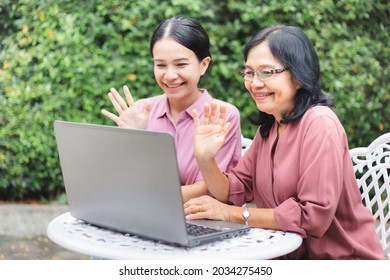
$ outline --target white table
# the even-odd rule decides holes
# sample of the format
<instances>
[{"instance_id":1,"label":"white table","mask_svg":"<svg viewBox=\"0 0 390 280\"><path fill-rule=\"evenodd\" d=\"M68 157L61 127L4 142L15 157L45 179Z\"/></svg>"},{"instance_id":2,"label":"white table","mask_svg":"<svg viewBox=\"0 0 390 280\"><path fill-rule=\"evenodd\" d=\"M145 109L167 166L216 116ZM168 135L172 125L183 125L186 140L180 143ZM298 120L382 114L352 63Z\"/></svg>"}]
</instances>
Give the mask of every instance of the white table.
<instances>
[{"instance_id":1,"label":"white table","mask_svg":"<svg viewBox=\"0 0 390 280\"><path fill-rule=\"evenodd\" d=\"M121 233L91 225L83 221L72 217L68 211L52 220L49 224L47 230L48 237L54 242L67 249L99 258L123 260L126 259L135 259L139 260L144 259L272 259L290 253L299 247L302 242L302 238L298 234L280 231L254 228L247 234L242 236L215 242L187 249L186 248L167 245L159 242L147 240L133 235Z\"/></svg>"}]
</instances>

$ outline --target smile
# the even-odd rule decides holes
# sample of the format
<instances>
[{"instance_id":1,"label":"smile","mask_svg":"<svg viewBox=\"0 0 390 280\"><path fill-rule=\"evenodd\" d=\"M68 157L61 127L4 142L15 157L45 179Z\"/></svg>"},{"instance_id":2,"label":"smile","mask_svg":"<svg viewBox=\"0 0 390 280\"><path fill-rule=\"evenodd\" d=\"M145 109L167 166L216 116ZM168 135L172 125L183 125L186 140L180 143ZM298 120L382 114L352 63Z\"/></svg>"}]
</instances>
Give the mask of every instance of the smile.
<instances>
[{"instance_id":1,"label":"smile","mask_svg":"<svg viewBox=\"0 0 390 280\"><path fill-rule=\"evenodd\" d=\"M166 84L165 83L166 87L171 88L177 88L183 85L184 83L185 85L184 81L183 83L170 84Z\"/></svg>"},{"instance_id":2,"label":"smile","mask_svg":"<svg viewBox=\"0 0 390 280\"><path fill-rule=\"evenodd\" d=\"M259 98L269 96L273 94L272 92L263 92L261 93L253 93L254 97Z\"/></svg>"}]
</instances>

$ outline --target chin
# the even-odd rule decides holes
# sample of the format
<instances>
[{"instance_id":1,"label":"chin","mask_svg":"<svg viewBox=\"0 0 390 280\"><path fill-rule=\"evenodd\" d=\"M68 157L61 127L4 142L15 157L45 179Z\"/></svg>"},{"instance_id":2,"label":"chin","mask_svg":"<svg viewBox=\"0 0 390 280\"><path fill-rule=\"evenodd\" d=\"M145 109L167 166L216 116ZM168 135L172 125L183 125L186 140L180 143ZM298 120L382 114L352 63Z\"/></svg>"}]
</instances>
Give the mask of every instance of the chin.
<instances>
[{"instance_id":1,"label":"chin","mask_svg":"<svg viewBox=\"0 0 390 280\"><path fill-rule=\"evenodd\" d=\"M262 105L257 104L257 108L258 110L267 114L271 114L267 108Z\"/></svg>"}]
</instances>

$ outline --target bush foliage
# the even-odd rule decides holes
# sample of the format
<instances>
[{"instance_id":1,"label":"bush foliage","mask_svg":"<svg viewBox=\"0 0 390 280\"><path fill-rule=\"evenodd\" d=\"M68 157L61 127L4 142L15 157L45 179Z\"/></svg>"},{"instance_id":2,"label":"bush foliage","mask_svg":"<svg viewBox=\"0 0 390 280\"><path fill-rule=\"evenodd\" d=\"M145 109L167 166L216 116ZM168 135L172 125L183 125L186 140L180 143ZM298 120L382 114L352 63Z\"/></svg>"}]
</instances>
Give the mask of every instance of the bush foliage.
<instances>
[{"instance_id":1,"label":"bush foliage","mask_svg":"<svg viewBox=\"0 0 390 280\"><path fill-rule=\"evenodd\" d=\"M52 199L63 191L63 184L53 131L53 121L57 119L114 125L99 112L103 107L112 108L106 94L111 87L119 88L127 83L136 99L161 93L154 79L151 59L149 55L149 39L156 25L163 19L178 15L194 18L200 21L208 32L211 39L213 62L201 85L216 97L235 104L241 111L243 135L253 137L256 128L248 124L247 117L257 110L245 89L238 73L243 63L242 49L246 42L257 32L266 26L280 22L298 26L305 30L312 40L320 58L323 88L332 95L336 102L336 111L347 131L351 147L366 145L380 134L390 131L390 86L389 82L390 40L390 2L385 0L339 0L303 1L297 0L275 1L271 0L255 1L182 0L160 1L151 0L113 1L102 0L88 1L2 0L0 4L0 88L3 93L0 97L0 200L24 199L29 198Z\"/></svg>"}]
</instances>

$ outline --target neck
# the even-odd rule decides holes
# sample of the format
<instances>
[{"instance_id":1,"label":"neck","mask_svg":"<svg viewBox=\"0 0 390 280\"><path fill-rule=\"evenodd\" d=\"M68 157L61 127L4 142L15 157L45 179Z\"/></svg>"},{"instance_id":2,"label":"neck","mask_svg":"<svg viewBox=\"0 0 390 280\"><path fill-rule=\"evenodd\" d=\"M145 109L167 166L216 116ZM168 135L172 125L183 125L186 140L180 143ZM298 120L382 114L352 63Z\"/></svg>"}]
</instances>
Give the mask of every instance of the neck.
<instances>
[{"instance_id":1,"label":"neck","mask_svg":"<svg viewBox=\"0 0 390 280\"><path fill-rule=\"evenodd\" d=\"M169 103L169 107L171 114L176 122L177 122L180 116L181 112L185 111L188 108L193 104L201 97L201 94L198 90L197 92L189 96L188 98L184 99L185 98L179 99L174 99L170 98L168 101Z\"/></svg>"},{"instance_id":2,"label":"neck","mask_svg":"<svg viewBox=\"0 0 390 280\"><path fill-rule=\"evenodd\" d=\"M282 123L278 122L278 131L279 135L283 134L283 133L285 130L288 124L286 123Z\"/></svg>"}]
</instances>

